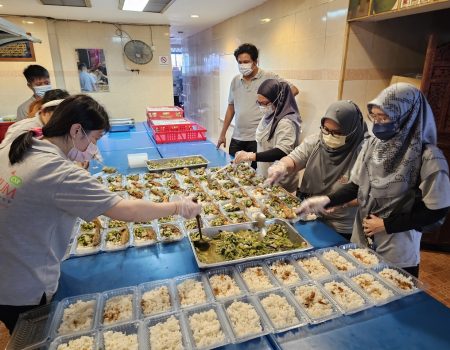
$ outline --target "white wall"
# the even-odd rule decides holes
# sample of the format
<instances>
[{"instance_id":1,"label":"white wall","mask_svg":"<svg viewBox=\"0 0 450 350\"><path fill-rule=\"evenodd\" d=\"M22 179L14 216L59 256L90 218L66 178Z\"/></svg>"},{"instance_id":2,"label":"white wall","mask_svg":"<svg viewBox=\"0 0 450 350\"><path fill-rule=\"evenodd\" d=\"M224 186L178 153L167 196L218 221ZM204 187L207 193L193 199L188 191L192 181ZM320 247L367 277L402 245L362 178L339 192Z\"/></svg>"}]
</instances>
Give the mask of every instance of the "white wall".
<instances>
[{"instance_id":1,"label":"white wall","mask_svg":"<svg viewBox=\"0 0 450 350\"><path fill-rule=\"evenodd\" d=\"M50 71L52 82L54 87L67 89L71 93L80 93L75 48L98 48L104 50L109 81L110 92L102 92L89 94L105 106L111 117L133 117L138 120L145 120L145 106L173 105L173 91L171 65L159 65L158 56L166 55L170 56L169 26L152 26L153 42L155 49L153 61L146 65L136 65L128 61L125 65L122 53L122 43L116 33L116 28L110 24L57 21L50 21L38 19L32 19L35 23L31 25L22 24L22 18L16 17L5 18L23 27L42 40L43 44L35 44L36 63L44 66ZM14 114L18 105L30 96L31 92L26 86L26 82L22 74L23 69L31 62L0 62L0 73L2 80L0 87L0 115ZM121 28L134 39L138 39L150 44L151 40L150 26L134 26L128 25ZM131 68L140 70L140 74L129 72Z\"/></svg>"}]
</instances>

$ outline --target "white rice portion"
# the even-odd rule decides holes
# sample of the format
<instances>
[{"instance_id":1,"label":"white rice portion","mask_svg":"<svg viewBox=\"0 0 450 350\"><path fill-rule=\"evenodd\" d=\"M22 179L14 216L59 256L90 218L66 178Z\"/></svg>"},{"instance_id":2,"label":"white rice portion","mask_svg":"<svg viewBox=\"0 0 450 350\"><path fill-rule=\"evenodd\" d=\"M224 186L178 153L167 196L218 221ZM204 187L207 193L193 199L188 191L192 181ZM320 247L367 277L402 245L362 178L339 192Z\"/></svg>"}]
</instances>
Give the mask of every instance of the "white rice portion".
<instances>
[{"instance_id":1,"label":"white rice portion","mask_svg":"<svg viewBox=\"0 0 450 350\"><path fill-rule=\"evenodd\" d=\"M175 316L171 315L165 322L161 322L153 326L149 327L150 348L153 350L183 350L183 345L181 329L179 320Z\"/></svg>"},{"instance_id":2,"label":"white rice portion","mask_svg":"<svg viewBox=\"0 0 450 350\"><path fill-rule=\"evenodd\" d=\"M250 334L260 333L262 330L260 318L256 311L252 305L248 303L240 301L235 301L227 307L226 311L229 318L232 326L235 333L238 337L243 337Z\"/></svg>"},{"instance_id":3,"label":"white rice portion","mask_svg":"<svg viewBox=\"0 0 450 350\"><path fill-rule=\"evenodd\" d=\"M128 320L132 318L133 305L132 304L132 295L131 294L127 295L121 295L110 298L106 303L103 312L103 323L106 325L115 323L121 321Z\"/></svg>"},{"instance_id":4,"label":"white rice portion","mask_svg":"<svg viewBox=\"0 0 450 350\"><path fill-rule=\"evenodd\" d=\"M413 281L411 277L400 273L394 269L386 268L383 269L383 270L379 272L379 275L385 279L388 282L392 284L398 288L404 291L411 291L416 289L416 288Z\"/></svg>"},{"instance_id":5,"label":"white rice portion","mask_svg":"<svg viewBox=\"0 0 450 350\"><path fill-rule=\"evenodd\" d=\"M330 275L329 271L322 263L317 257L309 257L311 258L306 258L297 260L297 262L312 278L317 279L325 277Z\"/></svg>"},{"instance_id":6,"label":"white rice portion","mask_svg":"<svg viewBox=\"0 0 450 350\"><path fill-rule=\"evenodd\" d=\"M393 296L393 292L385 287L378 281L374 277L374 276L368 273L363 273L352 278L352 280L357 284L372 298L376 300L384 300L389 298Z\"/></svg>"},{"instance_id":7,"label":"white rice portion","mask_svg":"<svg viewBox=\"0 0 450 350\"><path fill-rule=\"evenodd\" d=\"M274 287L274 286L267 275L263 268L258 266L254 267L250 267L245 269L241 274L251 292L265 290Z\"/></svg>"},{"instance_id":8,"label":"white rice portion","mask_svg":"<svg viewBox=\"0 0 450 350\"><path fill-rule=\"evenodd\" d=\"M167 286L161 286L156 288L155 288L146 292L142 295L141 303L142 313L147 316L150 315L167 311L172 307L170 299L169 291Z\"/></svg>"},{"instance_id":9,"label":"white rice portion","mask_svg":"<svg viewBox=\"0 0 450 350\"><path fill-rule=\"evenodd\" d=\"M322 256L328 261L334 265L339 271L349 271L355 269L355 267L352 263L342 256L337 252L333 250L332 250L325 252Z\"/></svg>"},{"instance_id":10,"label":"white rice portion","mask_svg":"<svg viewBox=\"0 0 450 350\"><path fill-rule=\"evenodd\" d=\"M71 304L66 308L64 310L63 319L57 333L63 334L70 333L87 330L91 329L94 317L95 305L95 300L85 301L79 300L76 302Z\"/></svg>"},{"instance_id":11,"label":"white rice portion","mask_svg":"<svg viewBox=\"0 0 450 350\"><path fill-rule=\"evenodd\" d=\"M232 277L226 274L215 274L208 279L211 285L214 296L218 299L239 295L242 293L236 282Z\"/></svg>"},{"instance_id":12,"label":"white rice portion","mask_svg":"<svg viewBox=\"0 0 450 350\"><path fill-rule=\"evenodd\" d=\"M272 272L277 278L279 281L285 285L290 285L299 281L300 281L300 277L296 271L294 266L281 260L278 260L270 265L270 268Z\"/></svg>"},{"instance_id":13,"label":"white rice portion","mask_svg":"<svg viewBox=\"0 0 450 350\"><path fill-rule=\"evenodd\" d=\"M332 305L328 299L324 297L321 291L316 286L310 285L303 285L305 286L300 286L295 289L294 294L297 301L303 306L310 317L315 319L325 317L333 313L333 309Z\"/></svg>"},{"instance_id":14,"label":"white rice portion","mask_svg":"<svg viewBox=\"0 0 450 350\"><path fill-rule=\"evenodd\" d=\"M198 304L206 302L206 294L202 282L197 281L194 279L188 279L178 285L177 288L181 305L186 306Z\"/></svg>"},{"instance_id":15,"label":"white rice portion","mask_svg":"<svg viewBox=\"0 0 450 350\"><path fill-rule=\"evenodd\" d=\"M345 284L341 282L331 281L332 282L327 282L324 286L327 291L331 294L336 302L346 310L349 310L357 308L365 304L365 302L363 298Z\"/></svg>"},{"instance_id":16,"label":"white rice portion","mask_svg":"<svg viewBox=\"0 0 450 350\"><path fill-rule=\"evenodd\" d=\"M93 337L85 336L80 336L82 337L71 340L67 343L64 344L60 344L57 348L57 350L93 350L94 348L94 339Z\"/></svg>"},{"instance_id":17,"label":"white rice portion","mask_svg":"<svg viewBox=\"0 0 450 350\"><path fill-rule=\"evenodd\" d=\"M138 350L138 334L131 334L127 335L127 334L120 332L108 331L103 334L104 338L104 342L105 350Z\"/></svg>"},{"instance_id":18,"label":"white rice portion","mask_svg":"<svg viewBox=\"0 0 450 350\"><path fill-rule=\"evenodd\" d=\"M262 299L261 303L272 322L277 328L281 328L290 326L299 323L294 307L290 304L286 298L277 294L272 293Z\"/></svg>"},{"instance_id":19,"label":"white rice portion","mask_svg":"<svg viewBox=\"0 0 450 350\"><path fill-rule=\"evenodd\" d=\"M195 343L196 347L203 347L213 345L223 341L226 338L223 332L217 315L214 309L210 309L210 310L202 312L192 314L189 318L189 324L192 331L193 336Z\"/></svg>"},{"instance_id":20,"label":"white rice portion","mask_svg":"<svg viewBox=\"0 0 450 350\"><path fill-rule=\"evenodd\" d=\"M349 248L348 253L358 260L359 262L365 266L370 267L374 266L378 264L379 264L379 260L377 256L374 254L370 252L370 250L363 248L356 248L354 249L350 249Z\"/></svg>"}]
</instances>

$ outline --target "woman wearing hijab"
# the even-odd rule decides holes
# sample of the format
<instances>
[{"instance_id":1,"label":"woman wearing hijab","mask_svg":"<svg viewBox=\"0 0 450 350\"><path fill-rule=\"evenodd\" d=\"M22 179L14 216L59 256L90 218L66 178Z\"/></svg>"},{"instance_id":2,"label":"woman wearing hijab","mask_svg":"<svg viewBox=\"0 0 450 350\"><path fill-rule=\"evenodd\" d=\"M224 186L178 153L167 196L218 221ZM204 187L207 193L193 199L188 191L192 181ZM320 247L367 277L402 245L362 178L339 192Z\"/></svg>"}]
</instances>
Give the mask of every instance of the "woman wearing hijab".
<instances>
[{"instance_id":1,"label":"woman wearing hijab","mask_svg":"<svg viewBox=\"0 0 450 350\"><path fill-rule=\"evenodd\" d=\"M364 243L366 235L373 238L376 251L389 261L396 264L412 274L418 276L420 256L420 240L423 227L437 222L445 217L450 206L450 188L448 164L442 152L436 147L437 135L433 113L423 94L413 86L405 83L397 83L383 90L380 95L368 104L369 117L373 123L373 136L365 142L352 171L349 184L329 196L314 197L304 201L298 210L299 214L312 211L322 211L326 208L335 206L357 198L359 206L353 229L352 242Z\"/></svg>"},{"instance_id":2,"label":"woman wearing hijab","mask_svg":"<svg viewBox=\"0 0 450 350\"><path fill-rule=\"evenodd\" d=\"M243 151L237 152L234 162L239 163L245 161L258 161L257 173L263 177L267 177L267 170L273 162L280 159L290 153L300 143L301 123L300 113L289 85L285 82L281 82L275 79L268 79L261 84L257 92L257 100L262 116L256 132L257 149L256 153ZM296 173L283 179L280 183L286 190L292 193L296 191L300 176Z\"/></svg>"},{"instance_id":3,"label":"woman wearing hijab","mask_svg":"<svg viewBox=\"0 0 450 350\"><path fill-rule=\"evenodd\" d=\"M267 182L271 184L290 174L297 174L300 170L305 169L300 188L300 198L304 199L308 197L331 193L343 186L349 181L351 171L360 150L366 128L359 108L351 101L337 101L330 105L321 121L320 133L309 136L292 152L269 168ZM323 220L345 238L350 239L356 208L352 206L345 206L323 214Z\"/></svg>"}]
</instances>

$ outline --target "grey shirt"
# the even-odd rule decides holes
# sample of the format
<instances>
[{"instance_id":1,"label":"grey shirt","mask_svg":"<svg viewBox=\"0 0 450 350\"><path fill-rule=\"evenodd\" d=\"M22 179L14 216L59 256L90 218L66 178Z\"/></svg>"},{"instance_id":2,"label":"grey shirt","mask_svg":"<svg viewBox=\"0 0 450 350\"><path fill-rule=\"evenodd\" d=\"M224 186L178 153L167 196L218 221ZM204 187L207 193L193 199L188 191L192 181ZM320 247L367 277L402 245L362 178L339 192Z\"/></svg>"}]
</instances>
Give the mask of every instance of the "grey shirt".
<instances>
[{"instance_id":1,"label":"grey shirt","mask_svg":"<svg viewBox=\"0 0 450 350\"><path fill-rule=\"evenodd\" d=\"M28 118L28 113L30 105L37 99L33 96L28 99L19 106L17 110L17 121L22 120Z\"/></svg>"},{"instance_id":2,"label":"grey shirt","mask_svg":"<svg viewBox=\"0 0 450 350\"><path fill-rule=\"evenodd\" d=\"M321 214L322 220L334 228L337 232L351 234L357 209L356 207L348 207L346 208L337 208L331 213L327 213ZM317 147L320 140L320 134L314 134L305 138L302 143L291 152L289 156L294 162L296 167L295 172L305 168L308 166L308 161L316 146ZM314 194L315 195L326 195L334 192L347 183L348 183L353 165L351 162L349 169L348 167L336 183L329 189L328 193ZM327 169L322 170L326 173Z\"/></svg>"},{"instance_id":3,"label":"grey shirt","mask_svg":"<svg viewBox=\"0 0 450 350\"><path fill-rule=\"evenodd\" d=\"M422 157L422 165L420 174L419 187L422 194L422 199L426 207L433 210L444 208L450 206L450 187L448 167L444 169L429 174L428 169L439 168L436 164L436 159L430 155L436 154L442 159L443 157L442 152L434 146L428 145L423 152ZM401 267L410 267L418 265L420 261L420 242L422 233L415 230L407 230L409 231L387 234L385 231L377 233L373 236L377 252L382 255L385 259ZM361 191L358 192L358 199L363 208L359 207L354 224L351 241L356 243L365 244L362 221L367 214L365 208L371 208L370 212L376 214L379 207L400 205L405 206L402 202L402 198L390 197L390 194L379 191L372 188L367 200L363 197ZM351 181L360 186L360 175L362 172L361 167L363 166L364 152L364 148L359 155L351 174Z\"/></svg>"},{"instance_id":4,"label":"grey shirt","mask_svg":"<svg viewBox=\"0 0 450 350\"><path fill-rule=\"evenodd\" d=\"M43 124L39 116L36 116L32 118L27 118L16 122L9 127L2 142L0 144L0 149L4 147L12 142L20 135L34 128L43 127Z\"/></svg>"},{"instance_id":5,"label":"grey shirt","mask_svg":"<svg viewBox=\"0 0 450 350\"><path fill-rule=\"evenodd\" d=\"M23 161L10 167L8 158L9 146L0 149L0 186L1 190L0 195L0 275L2 279L0 291L0 305L34 305L38 304L44 292L49 296L56 292L60 271L60 262L64 255L77 217L87 220L91 220L114 206L121 200L119 196L109 191L87 172L69 161L59 148L47 141L34 140L32 148L28 151Z\"/></svg>"},{"instance_id":6,"label":"grey shirt","mask_svg":"<svg viewBox=\"0 0 450 350\"><path fill-rule=\"evenodd\" d=\"M244 80L242 75L240 74L234 77L231 83L229 93L228 104L234 105L234 118L235 124L232 138L242 141L255 141L255 133L262 116L256 103L258 89L263 82L268 79L275 79L283 81L277 74L263 70L258 67L258 72L250 81Z\"/></svg>"}]
</instances>

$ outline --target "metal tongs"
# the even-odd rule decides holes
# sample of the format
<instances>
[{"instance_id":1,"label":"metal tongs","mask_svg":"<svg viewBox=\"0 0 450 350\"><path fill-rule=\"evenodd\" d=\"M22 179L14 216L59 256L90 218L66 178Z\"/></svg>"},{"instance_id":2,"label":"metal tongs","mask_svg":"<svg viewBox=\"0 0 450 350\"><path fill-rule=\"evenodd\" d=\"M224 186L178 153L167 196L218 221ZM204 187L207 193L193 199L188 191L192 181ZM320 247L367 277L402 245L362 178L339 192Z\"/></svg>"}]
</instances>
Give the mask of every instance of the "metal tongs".
<instances>
[{"instance_id":1,"label":"metal tongs","mask_svg":"<svg viewBox=\"0 0 450 350\"><path fill-rule=\"evenodd\" d=\"M259 230L259 240L263 240L267 233L266 224L265 225L266 216L261 212L260 212L256 214L254 218L256 222L256 225Z\"/></svg>"}]
</instances>

